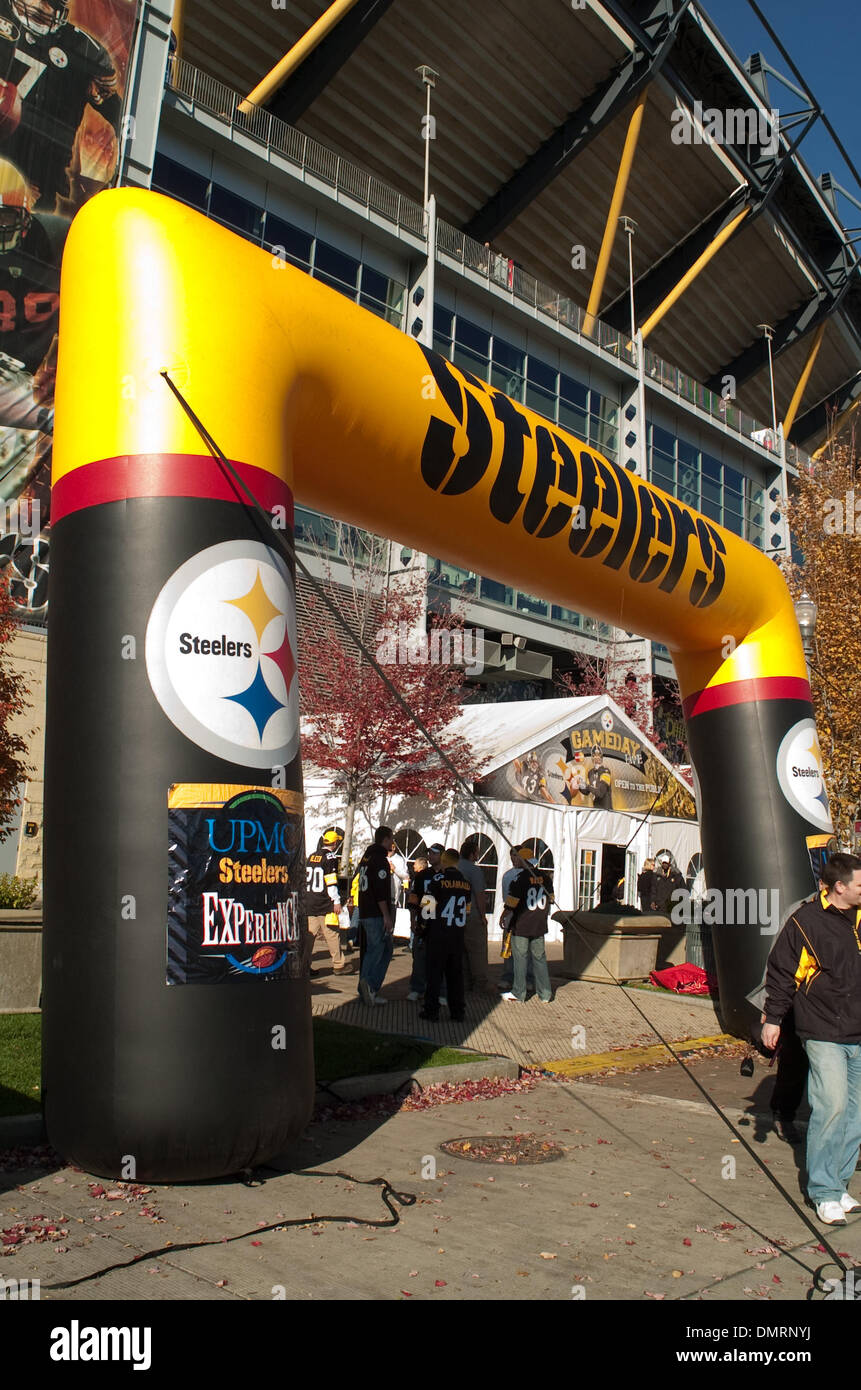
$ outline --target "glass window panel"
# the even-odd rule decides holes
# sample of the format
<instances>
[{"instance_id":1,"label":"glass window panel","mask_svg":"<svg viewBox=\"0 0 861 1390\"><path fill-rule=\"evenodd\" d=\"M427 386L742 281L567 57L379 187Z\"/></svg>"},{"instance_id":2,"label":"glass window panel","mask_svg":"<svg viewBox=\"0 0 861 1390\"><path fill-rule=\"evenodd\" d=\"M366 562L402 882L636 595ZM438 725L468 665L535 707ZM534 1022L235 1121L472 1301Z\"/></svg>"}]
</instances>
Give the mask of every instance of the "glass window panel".
<instances>
[{"instance_id":1,"label":"glass window panel","mask_svg":"<svg viewBox=\"0 0 861 1390\"><path fill-rule=\"evenodd\" d=\"M514 602L514 589L497 581L482 577L480 581L480 593L483 600L511 607Z\"/></svg>"},{"instance_id":2,"label":"glass window panel","mask_svg":"<svg viewBox=\"0 0 861 1390\"><path fill-rule=\"evenodd\" d=\"M339 291L348 291L354 294L357 286L360 262L324 242L317 240L315 248L314 263L314 276Z\"/></svg>"},{"instance_id":3,"label":"glass window panel","mask_svg":"<svg viewBox=\"0 0 861 1390\"><path fill-rule=\"evenodd\" d=\"M213 183L210 200L210 216L249 237L256 240L260 236L263 213L261 209L245 199L216 184Z\"/></svg>"},{"instance_id":4,"label":"glass window panel","mask_svg":"<svg viewBox=\"0 0 861 1390\"><path fill-rule=\"evenodd\" d=\"M452 311L442 307L437 304L434 310L434 334L444 338L451 340L454 315Z\"/></svg>"},{"instance_id":5,"label":"glass window panel","mask_svg":"<svg viewBox=\"0 0 861 1390\"><path fill-rule=\"evenodd\" d=\"M153 165L152 183L153 187L179 200L205 211L209 186L208 178L185 168L177 162L162 154L157 154Z\"/></svg>"},{"instance_id":6,"label":"glass window panel","mask_svg":"<svg viewBox=\"0 0 861 1390\"><path fill-rule=\"evenodd\" d=\"M589 391L587 387L572 377L562 373L560 377L559 389L561 398L586 413L589 407Z\"/></svg>"},{"instance_id":7,"label":"glass window panel","mask_svg":"<svg viewBox=\"0 0 861 1390\"><path fill-rule=\"evenodd\" d=\"M651 439L652 447L655 452L660 451L666 456L672 459L675 457L676 438L672 433L652 423L651 428Z\"/></svg>"},{"instance_id":8,"label":"glass window panel","mask_svg":"<svg viewBox=\"0 0 861 1390\"><path fill-rule=\"evenodd\" d=\"M490 334L462 317L458 315L455 327L455 340L458 345L467 349L482 358L488 359L490 350Z\"/></svg>"},{"instance_id":9,"label":"glass window panel","mask_svg":"<svg viewBox=\"0 0 861 1390\"><path fill-rule=\"evenodd\" d=\"M502 339L494 336L493 351L493 358L494 366L505 369L522 377L524 369L524 353Z\"/></svg>"},{"instance_id":10,"label":"glass window panel","mask_svg":"<svg viewBox=\"0 0 861 1390\"><path fill-rule=\"evenodd\" d=\"M384 304L387 299L389 283L388 277L373 269L367 265L363 264L361 270L361 293L360 302L364 304L368 298Z\"/></svg>"},{"instance_id":11,"label":"glass window panel","mask_svg":"<svg viewBox=\"0 0 861 1390\"><path fill-rule=\"evenodd\" d=\"M531 384L527 381L525 389L525 404L531 408L552 421L556 419L557 398L555 394L541 389Z\"/></svg>"},{"instance_id":12,"label":"glass window panel","mask_svg":"<svg viewBox=\"0 0 861 1390\"><path fill-rule=\"evenodd\" d=\"M527 363L527 379L530 384L540 387L546 392L556 395L557 389L557 380L558 374L555 369L530 354Z\"/></svg>"},{"instance_id":13,"label":"glass window panel","mask_svg":"<svg viewBox=\"0 0 861 1390\"><path fill-rule=\"evenodd\" d=\"M742 496L744 483L744 476L736 470L726 465L724 472L724 478L725 492L734 494L739 500Z\"/></svg>"},{"instance_id":14,"label":"glass window panel","mask_svg":"<svg viewBox=\"0 0 861 1390\"><path fill-rule=\"evenodd\" d=\"M683 465L687 468L698 472L699 468L700 458L699 452L695 447L680 439L677 439L677 456L680 467L679 471L681 475Z\"/></svg>"},{"instance_id":15,"label":"glass window panel","mask_svg":"<svg viewBox=\"0 0 861 1390\"><path fill-rule=\"evenodd\" d=\"M547 617L549 608L547 601L529 595L518 591L517 600L517 605L518 610L536 616Z\"/></svg>"},{"instance_id":16,"label":"glass window panel","mask_svg":"<svg viewBox=\"0 0 861 1390\"><path fill-rule=\"evenodd\" d=\"M560 398L559 407L559 423L566 429L570 431L579 438L586 439L588 434L587 416L585 411L575 407Z\"/></svg>"},{"instance_id":17,"label":"glass window panel","mask_svg":"<svg viewBox=\"0 0 861 1390\"><path fill-rule=\"evenodd\" d=\"M524 393L524 379L518 372L509 370L503 367L494 366L490 376L491 383L505 394L518 401L522 401Z\"/></svg>"},{"instance_id":18,"label":"glass window panel","mask_svg":"<svg viewBox=\"0 0 861 1390\"><path fill-rule=\"evenodd\" d=\"M310 270L313 237L271 213L266 213L264 232L265 244L270 247L282 247L288 261L302 269Z\"/></svg>"},{"instance_id":19,"label":"glass window panel","mask_svg":"<svg viewBox=\"0 0 861 1390\"><path fill-rule=\"evenodd\" d=\"M456 342L451 360L459 367L483 380L487 378L489 371L488 359L463 348Z\"/></svg>"}]
</instances>

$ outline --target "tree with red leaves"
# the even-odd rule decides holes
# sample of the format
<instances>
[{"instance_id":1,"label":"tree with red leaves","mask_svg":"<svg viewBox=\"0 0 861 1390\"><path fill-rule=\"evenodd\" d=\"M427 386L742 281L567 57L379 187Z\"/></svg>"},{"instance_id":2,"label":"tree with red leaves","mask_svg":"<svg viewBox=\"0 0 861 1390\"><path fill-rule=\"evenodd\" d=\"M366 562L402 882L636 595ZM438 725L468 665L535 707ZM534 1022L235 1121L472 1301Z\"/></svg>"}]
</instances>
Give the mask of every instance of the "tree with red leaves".
<instances>
[{"instance_id":1,"label":"tree with red leaves","mask_svg":"<svg viewBox=\"0 0 861 1390\"><path fill-rule=\"evenodd\" d=\"M671 753L676 749L676 742L671 743L661 735L661 726L668 717L677 724L681 714L681 704L677 690L665 684L660 694L655 691L655 682L648 674L632 672L628 665L616 658L611 644L606 658L602 660L586 655L580 655L577 670L560 672L557 679L560 687L568 694L579 697L609 696L636 727L646 733L656 748L672 761Z\"/></svg>"},{"instance_id":2,"label":"tree with red leaves","mask_svg":"<svg viewBox=\"0 0 861 1390\"><path fill-rule=\"evenodd\" d=\"M352 641L316 592L303 588L300 599L301 696L303 716L302 755L305 763L331 775L332 791L345 808L342 871L350 863L356 808L385 820L387 802L395 795L419 795L428 800L446 800L455 786L452 772L418 729L413 714L421 720L460 775L470 782L478 773L474 755L464 741L447 730L460 711L459 697L465 674L457 659L463 650L463 622L455 615L426 615L422 578L389 572L390 545L343 526L338 547L344 566L337 577L325 562L321 589L336 605L357 641ZM401 707L360 647L372 654L408 708Z\"/></svg>"},{"instance_id":3,"label":"tree with red leaves","mask_svg":"<svg viewBox=\"0 0 861 1390\"><path fill-rule=\"evenodd\" d=\"M23 735L11 731L10 724L29 708L28 689L23 675L13 670L7 648L17 631L17 625L7 583L4 579L0 584L0 841L5 840L13 831L13 816L20 803L18 789L32 771L27 764L28 747Z\"/></svg>"}]
</instances>

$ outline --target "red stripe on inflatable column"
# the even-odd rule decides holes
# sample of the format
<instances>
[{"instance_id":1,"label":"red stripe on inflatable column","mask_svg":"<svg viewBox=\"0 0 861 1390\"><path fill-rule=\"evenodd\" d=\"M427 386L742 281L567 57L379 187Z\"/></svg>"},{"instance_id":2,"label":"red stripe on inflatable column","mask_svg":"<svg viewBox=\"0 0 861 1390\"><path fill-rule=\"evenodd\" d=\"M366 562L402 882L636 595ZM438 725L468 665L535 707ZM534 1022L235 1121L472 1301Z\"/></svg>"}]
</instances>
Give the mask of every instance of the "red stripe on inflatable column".
<instances>
[{"instance_id":1,"label":"red stripe on inflatable column","mask_svg":"<svg viewBox=\"0 0 861 1390\"><path fill-rule=\"evenodd\" d=\"M250 498L214 457L183 454L144 454L120 456L96 461L65 474L53 485L51 500L51 523L73 512L88 507L139 497L199 497L250 504ZM246 463L231 460L232 465L266 511L278 506L286 507L286 523L293 525L293 495L285 483L266 470Z\"/></svg>"},{"instance_id":2,"label":"red stripe on inflatable column","mask_svg":"<svg viewBox=\"0 0 861 1390\"><path fill-rule=\"evenodd\" d=\"M793 699L811 703L811 693L808 681L802 678L777 676L757 678L721 684L706 688L686 698L683 703L683 711L686 719L720 708L763 700Z\"/></svg>"}]
</instances>

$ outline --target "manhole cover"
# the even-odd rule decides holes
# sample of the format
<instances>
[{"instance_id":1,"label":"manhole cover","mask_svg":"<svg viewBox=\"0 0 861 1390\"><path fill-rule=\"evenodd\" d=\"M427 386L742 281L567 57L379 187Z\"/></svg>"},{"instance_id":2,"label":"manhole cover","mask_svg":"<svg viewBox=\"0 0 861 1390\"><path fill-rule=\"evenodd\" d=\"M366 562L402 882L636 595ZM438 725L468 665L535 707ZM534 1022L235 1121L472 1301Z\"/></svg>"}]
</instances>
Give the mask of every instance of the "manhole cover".
<instances>
[{"instance_id":1,"label":"manhole cover","mask_svg":"<svg viewBox=\"0 0 861 1390\"><path fill-rule=\"evenodd\" d=\"M443 1142L440 1146L441 1151L450 1156L482 1162L502 1164L534 1164L553 1161L564 1157L564 1151L559 1145L532 1134L516 1134L501 1136L484 1135L458 1138Z\"/></svg>"}]
</instances>

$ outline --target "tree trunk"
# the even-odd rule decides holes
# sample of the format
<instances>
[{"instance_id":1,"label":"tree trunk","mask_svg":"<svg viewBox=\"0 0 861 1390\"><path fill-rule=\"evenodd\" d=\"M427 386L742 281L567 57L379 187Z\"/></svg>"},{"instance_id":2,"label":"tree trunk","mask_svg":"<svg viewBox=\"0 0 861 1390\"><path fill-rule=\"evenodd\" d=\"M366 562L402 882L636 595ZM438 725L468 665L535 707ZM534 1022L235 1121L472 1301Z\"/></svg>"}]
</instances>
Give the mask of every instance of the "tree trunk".
<instances>
[{"instance_id":1,"label":"tree trunk","mask_svg":"<svg viewBox=\"0 0 861 1390\"><path fill-rule=\"evenodd\" d=\"M345 815L345 826L340 865L342 875L349 876L351 872L350 863L353 839L356 804L356 793L351 787Z\"/></svg>"}]
</instances>

